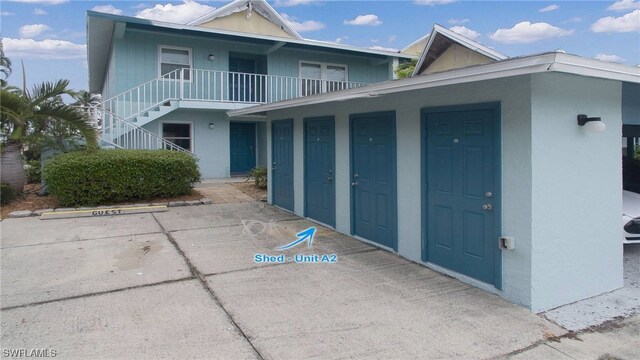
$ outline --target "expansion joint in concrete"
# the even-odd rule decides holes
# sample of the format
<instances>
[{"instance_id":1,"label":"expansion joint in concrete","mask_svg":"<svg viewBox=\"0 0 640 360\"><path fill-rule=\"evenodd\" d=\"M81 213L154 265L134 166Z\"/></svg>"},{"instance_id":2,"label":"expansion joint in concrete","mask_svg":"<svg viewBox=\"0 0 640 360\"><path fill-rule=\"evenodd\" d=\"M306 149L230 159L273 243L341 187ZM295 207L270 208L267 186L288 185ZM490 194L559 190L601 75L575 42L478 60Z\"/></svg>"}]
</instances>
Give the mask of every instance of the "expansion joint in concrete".
<instances>
[{"instance_id":1,"label":"expansion joint in concrete","mask_svg":"<svg viewBox=\"0 0 640 360\"><path fill-rule=\"evenodd\" d=\"M36 302L25 304L6 307L0 308L1 311L5 311L29 307L46 304L65 301L86 298L131 290L150 287L175 283L195 279L196 278L193 276L169 280L127 287L97 292L87 294L83 294L60 298L43 301Z\"/></svg>"},{"instance_id":2,"label":"expansion joint in concrete","mask_svg":"<svg viewBox=\"0 0 640 360\"><path fill-rule=\"evenodd\" d=\"M155 221L159 225L163 232L179 254L184 260L193 275L200 283L203 288L210 296L216 305L217 305L223 310L231 324L233 325L238 332L247 342L251 347L258 358L262 360L264 359L263 355L258 350L251 340L239 325L228 310L224 306L215 293L208 285L204 275L200 273L196 266L191 261L182 250L175 239L170 232L169 233L158 220L154 214L151 214Z\"/></svg>"}]
</instances>

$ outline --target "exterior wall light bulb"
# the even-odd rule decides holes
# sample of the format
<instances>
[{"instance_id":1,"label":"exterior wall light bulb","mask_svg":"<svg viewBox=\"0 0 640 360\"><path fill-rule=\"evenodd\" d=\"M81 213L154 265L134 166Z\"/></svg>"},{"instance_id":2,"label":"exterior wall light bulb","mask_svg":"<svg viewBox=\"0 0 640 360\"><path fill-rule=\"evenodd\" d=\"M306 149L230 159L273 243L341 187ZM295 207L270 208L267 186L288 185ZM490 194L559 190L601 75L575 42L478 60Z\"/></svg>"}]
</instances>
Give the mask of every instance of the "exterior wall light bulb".
<instances>
[{"instance_id":1,"label":"exterior wall light bulb","mask_svg":"<svg viewBox=\"0 0 640 360\"><path fill-rule=\"evenodd\" d=\"M210 61L214 61L215 59L215 55L213 54L209 54L208 56L208 60Z\"/></svg>"},{"instance_id":2,"label":"exterior wall light bulb","mask_svg":"<svg viewBox=\"0 0 640 360\"><path fill-rule=\"evenodd\" d=\"M602 132L606 129L606 124L601 121L593 121L586 123L584 126L587 131L593 132L597 133Z\"/></svg>"},{"instance_id":3,"label":"exterior wall light bulb","mask_svg":"<svg viewBox=\"0 0 640 360\"><path fill-rule=\"evenodd\" d=\"M215 128L215 124L216 123L212 122L210 123L209 124L209 129L213 129Z\"/></svg>"},{"instance_id":4,"label":"exterior wall light bulb","mask_svg":"<svg viewBox=\"0 0 640 360\"><path fill-rule=\"evenodd\" d=\"M587 117L587 115L581 114L577 116L578 125L584 127L587 131L599 133L597 132L603 132L606 128L606 123L602 122L600 117Z\"/></svg>"}]
</instances>

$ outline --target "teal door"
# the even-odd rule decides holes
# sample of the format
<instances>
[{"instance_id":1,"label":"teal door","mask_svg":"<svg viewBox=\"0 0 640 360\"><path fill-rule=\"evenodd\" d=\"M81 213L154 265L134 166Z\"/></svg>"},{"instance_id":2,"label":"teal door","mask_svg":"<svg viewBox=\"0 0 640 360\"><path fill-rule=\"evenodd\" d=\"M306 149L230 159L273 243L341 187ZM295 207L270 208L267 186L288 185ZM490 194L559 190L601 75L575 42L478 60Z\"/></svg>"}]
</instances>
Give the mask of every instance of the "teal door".
<instances>
[{"instance_id":1,"label":"teal door","mask_svg":"<svg viewBox=\"0 0 640 360\"><path fill-rule=\"evenodd\" d=\"M281 120L272 122L272 165L271 169L272 193L272 198L273 204L290 211L294 211L293 174L293 120Z\"/></svg>"},{"instance_id":2,"label":"teal door","mask_svg":"<svg viewBox=\"0 0 640 360\"><path fill-rule=\"evenodd\" d=\"M425 252L424 256L425 260L479 280L499 287L500 255L498 247L500 206L499 193L499 175L498 109L494 105L477 108L459 108L436 110L424 110L423 115L423 140L426 162L424 166L426 217L424 222L426 237Z\"/></svg>"},{"instance_id":3,"label":"teal door","mask_svg":"<svg viewBox=\"0 0 640 360\"><path fill-rule=\"evenodd\" d=\"M254 75L256 72L256 61L252 59L234 58L229 58L229 71L233 73L229 78L229 87L230 101L249 102L255 102L255 85L257 81Z\"/></svg>"},{"instance_id":4,"label":"teal door","mask_svg":"<svg viewBox=\"0 0 640 360\"><path fill-rule=\"evenodd\" d=\"M246 123L230 122L230 172L233 174L242 174L247 173L256 166L256 128L255 123Z\"/></svg>"},{"instance_id":5,"label":"teal door","mask_svg":"<svg viewBox=\"0 0 640 360\"><path fill-rule=\"evenodd\" d=\"M335 226L335 188L334 183L335 155L334 117L317 118L305 119L305 216L331 226Z\"/></svg>"},{"instance_id":6,"label":"teal door","mask_svg":"<svg viewBox=\"0 0 640 360\"><path fill-rule=\"evenodd\" d=\"M351 115L351 132L352 230L353 234L387 247L397 250L397 211L396 188L396 138L395 113L391 112Z\"/></svg>"}]
</instances>

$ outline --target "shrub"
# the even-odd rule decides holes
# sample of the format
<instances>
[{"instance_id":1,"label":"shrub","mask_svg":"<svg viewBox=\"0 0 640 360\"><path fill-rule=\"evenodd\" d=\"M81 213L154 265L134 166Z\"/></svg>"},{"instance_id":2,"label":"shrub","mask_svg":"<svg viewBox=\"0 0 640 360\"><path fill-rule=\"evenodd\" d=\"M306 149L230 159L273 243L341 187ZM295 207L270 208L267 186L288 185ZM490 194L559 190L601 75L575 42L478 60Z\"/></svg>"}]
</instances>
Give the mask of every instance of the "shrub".
<instances>
[{"instance_id":1,"label":"shrub","mask_svg":"<svg viewBox=\"0 0 640 360\"><path fill-rule=\"evenodd\" d=\"M200 174L195 157L185 153L166 150L101 150L89 152L74 152L58 155L45 165L43 177L51 194L55 195L63 206L93 205L159 197L172 197L191 193L192 184L200 180Z\"/></svg>"},{"instance_id":2,"label":"shrub","mask_svg":"<svg viewBox=\"0 0 640 360\"><path fill-rule=\"evenodd\" d=\"M0 186L0 204L4 205L9 203L15 199L16 197L15 191L11 185L6 183L1 183Z\"/></svg>"},{"instance_id":3,"label":"shrub","mask_svg":"<svg viewBox=\"0 0 640 360\"><path fill-rule=\"evenodd\" d=\"M41 181L41 165L39 160L31 160L27 161L27 166L25 167L27 178L27 183L40 183Z\"/></svg>"},{"instance_id":4,"label":"shrub","mask_svg":"<svg viewBox=\"0 0 640 360\"><path fill-rule=\"evenodd\" d=\"M250 171L250 174L254 179L256 187L262 188L266 188L267 186L267 169L264 167L256 167Z\"/></svg>"}]
</instances>

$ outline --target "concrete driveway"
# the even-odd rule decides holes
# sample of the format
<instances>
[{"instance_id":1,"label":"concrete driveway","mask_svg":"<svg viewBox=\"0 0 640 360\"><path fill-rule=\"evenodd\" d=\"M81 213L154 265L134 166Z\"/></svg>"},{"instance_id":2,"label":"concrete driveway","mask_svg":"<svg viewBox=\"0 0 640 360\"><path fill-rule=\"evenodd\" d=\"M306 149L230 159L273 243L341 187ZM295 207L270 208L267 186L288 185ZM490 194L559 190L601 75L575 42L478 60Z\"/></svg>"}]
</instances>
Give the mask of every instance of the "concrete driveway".
<instances>
[{"instance_id":1,"label":"concrete driveway","mask_svg":"<svg viewBox=\"0 0 640 360\"><path fill-rule=\"evenodd\" d=\"M562 328L498 297L275 208L254 202L174 208L162 213L42 221L36 218L12 219L1 221L1 339L3 354L13 349L55 351L58 358L263 358L268 359L325 358L488 358L517 353L565 332ZM312 250L302 245L286 252L287 258L299 254L337 254L336 263L304 263L266 264L253 262L256 254L279 255L273 249L296 239L295 234L313 225L318 228Z\"/></svg>"}]
</instances>

